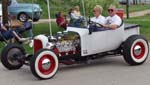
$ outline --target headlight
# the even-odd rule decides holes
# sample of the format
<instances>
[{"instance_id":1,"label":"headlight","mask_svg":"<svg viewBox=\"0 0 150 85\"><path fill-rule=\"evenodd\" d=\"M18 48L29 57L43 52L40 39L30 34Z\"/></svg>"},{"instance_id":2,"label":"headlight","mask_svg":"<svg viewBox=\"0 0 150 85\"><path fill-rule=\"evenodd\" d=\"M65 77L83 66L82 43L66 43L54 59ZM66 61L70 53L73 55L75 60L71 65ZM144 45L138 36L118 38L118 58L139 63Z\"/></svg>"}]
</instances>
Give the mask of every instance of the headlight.
<instances>
[{"instance_id":1,"label":"headlight","mask_svg":"<svg viewBox=\"0 0 150 85\"><path fill-rule=\"evenodd\" d=\"M33 8L34 11L38 11L38 8L36 7Z\"/></svg>"}]
</instances>

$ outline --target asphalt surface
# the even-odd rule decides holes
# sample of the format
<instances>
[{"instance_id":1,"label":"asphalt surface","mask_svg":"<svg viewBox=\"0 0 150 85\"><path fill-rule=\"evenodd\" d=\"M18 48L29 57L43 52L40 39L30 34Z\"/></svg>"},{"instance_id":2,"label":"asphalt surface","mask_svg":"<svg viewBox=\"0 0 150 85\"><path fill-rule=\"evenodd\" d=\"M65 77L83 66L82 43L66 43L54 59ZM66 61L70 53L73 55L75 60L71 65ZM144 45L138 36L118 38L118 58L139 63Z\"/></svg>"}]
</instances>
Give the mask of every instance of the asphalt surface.
<instances>
[{"instance_id":1,"label":"asphalt surface","mask_svg":"<svg viewBox=\"0 0 150 85\"><path fill-rule=\"evenodd\" d=\"M138 66L130 66L126 64L122 56L117 56L115 57L109 57L93 61L89 64L84 64L68 66L62 66L60 67L58 72L53 79L45 80L39 80L33 76L28 66L23 66L21 69L13 71L10 71L4 68L0 62L0 85L150 85L150 58L148 58L146 62L142 65Z\"/></svg>"}]
</instances>

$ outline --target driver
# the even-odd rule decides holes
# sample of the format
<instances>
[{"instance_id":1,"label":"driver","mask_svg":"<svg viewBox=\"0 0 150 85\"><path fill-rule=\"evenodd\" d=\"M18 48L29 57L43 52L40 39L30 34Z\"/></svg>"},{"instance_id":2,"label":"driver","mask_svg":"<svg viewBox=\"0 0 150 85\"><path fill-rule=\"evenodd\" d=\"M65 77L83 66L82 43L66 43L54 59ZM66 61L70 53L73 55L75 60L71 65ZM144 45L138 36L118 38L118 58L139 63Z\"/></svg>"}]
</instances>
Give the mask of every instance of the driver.
<instances>
[{"instance_id":1,"label":"driver","mask_svg":"<svg viewBox=\"0 0 150 85\"><path fill-rule=\"evenodd\" d=\"M96 5L93 10L94 17L90 19L92 20L91 21L94 23L98 23L94 25L95 24L91 25L90 26L91 30L94 31L102 31L103 29L97 24L105 24L106 20L105 22L105 18L106 17L102 16L103 9L102 6L98 5Z\"/></svg>"},{"instance_id":2,"label":"driver","mask_svg":"<svg viewBox=\"0 0 150 85\"><path fill-rule=\"evenodd\" d=\"M113 29L113 30L118 28L121 24L122 20L121 19L116 13L117 9L116 11L116 6L112 5L110 5L108 9L109 15L106 19L106 22L103 26L104 28L109 29Z\"/></svg>"}]
</instances>

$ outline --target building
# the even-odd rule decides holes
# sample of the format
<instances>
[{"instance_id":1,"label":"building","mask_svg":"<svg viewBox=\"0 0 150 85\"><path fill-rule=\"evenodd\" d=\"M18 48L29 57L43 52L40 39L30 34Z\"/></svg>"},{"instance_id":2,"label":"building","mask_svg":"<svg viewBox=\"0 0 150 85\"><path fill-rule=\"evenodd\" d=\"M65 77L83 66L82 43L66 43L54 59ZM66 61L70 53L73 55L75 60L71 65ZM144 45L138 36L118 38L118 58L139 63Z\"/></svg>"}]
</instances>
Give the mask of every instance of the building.
<instances>
[{"instance_id":1,"label":"building","mask_svg":"<svg viewBox=\"0 0 150 85\"><path fill-rule=\"evenodd\" d=\"M150 4L150 0L129 0L129 4ZM121 2L126 2L128 0L118 0Z\"/></svg>"}]
</instances>

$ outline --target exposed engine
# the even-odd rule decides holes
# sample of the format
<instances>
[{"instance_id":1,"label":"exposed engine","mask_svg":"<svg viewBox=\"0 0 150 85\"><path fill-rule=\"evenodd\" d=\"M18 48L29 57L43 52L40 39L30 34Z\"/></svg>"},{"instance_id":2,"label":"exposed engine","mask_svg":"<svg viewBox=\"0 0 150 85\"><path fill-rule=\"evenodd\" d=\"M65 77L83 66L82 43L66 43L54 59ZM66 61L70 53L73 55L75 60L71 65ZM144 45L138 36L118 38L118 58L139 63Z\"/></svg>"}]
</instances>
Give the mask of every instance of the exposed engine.
<instances>
[{"instance_id":1,"label":"exposed engine","mask_svg":"<svg viewBox=\"0 0 150 85\"><path fill-rule=\"evenodd\" d=\"M58 32L57 35L50 38L49 37L49 41L53 43L54 44L54 48L55 46L59 52L62 53L71 53L69 52L74 53L81 51L80 50L80 39L78 34L71 34L71 35L66 32L61 33L63 32Z\"/></svg>"}]
</instances>

